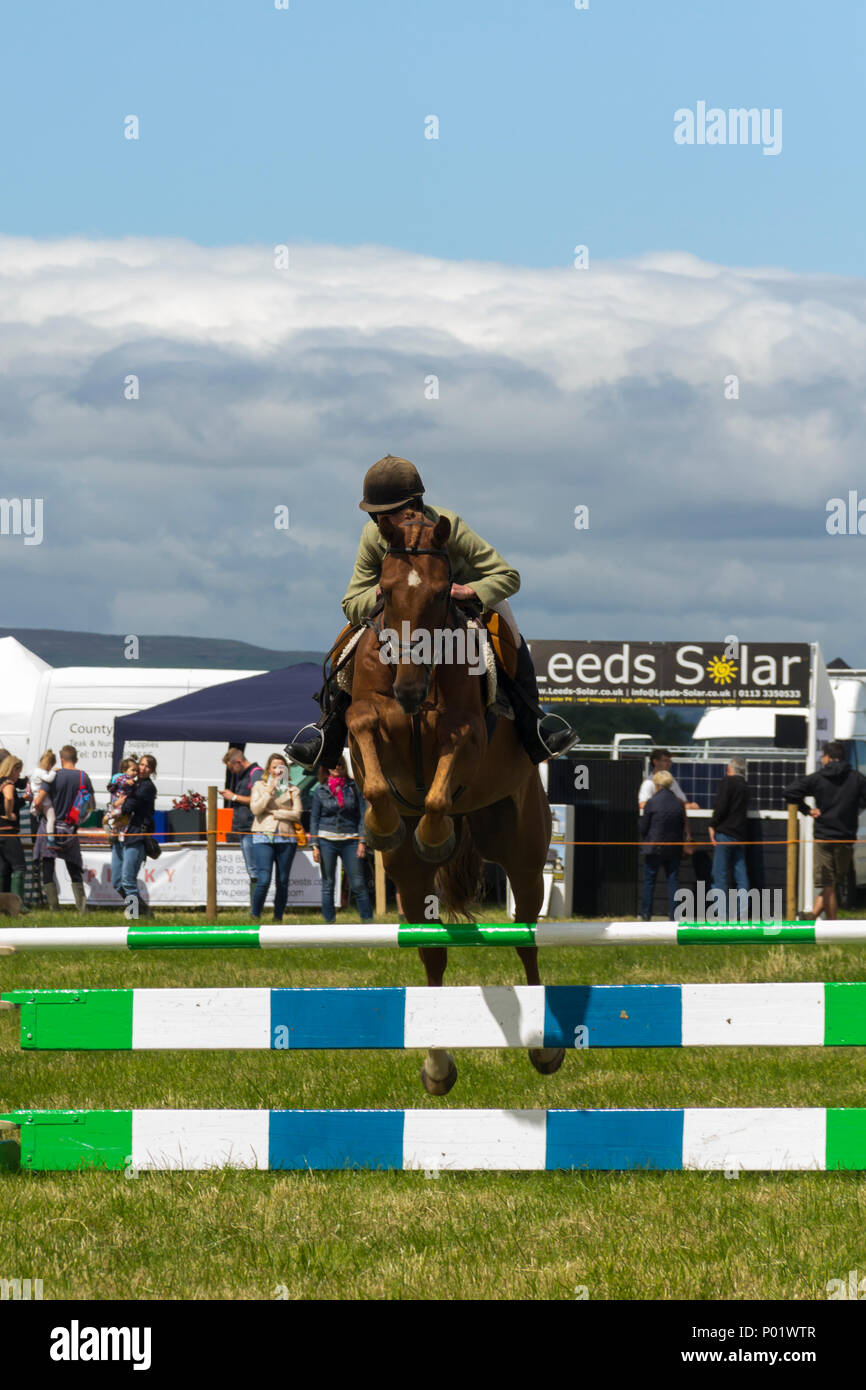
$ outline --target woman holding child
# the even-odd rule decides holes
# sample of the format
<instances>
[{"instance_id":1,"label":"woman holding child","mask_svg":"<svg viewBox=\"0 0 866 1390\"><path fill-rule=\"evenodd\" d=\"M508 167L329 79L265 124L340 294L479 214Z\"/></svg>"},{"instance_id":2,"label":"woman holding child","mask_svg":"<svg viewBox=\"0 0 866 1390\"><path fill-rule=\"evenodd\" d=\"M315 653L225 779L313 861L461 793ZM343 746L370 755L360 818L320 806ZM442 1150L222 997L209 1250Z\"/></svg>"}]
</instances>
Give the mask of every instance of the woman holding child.
<instances>
[{"instance_id":1,"label":"woman holding child","mask_svg":"<svg viewBox=\"0 0 866 1390\"><path fill-rule=\"evenodd\" d=\"M119 772L112 776L107 786L109 797L109 804L103 823L111 848L111 881L114 891L122 897L122 879L124 840L122 833L128 821L128 817L122 814L122 798L134 785L137 778L138 756L132 755L121 759Z\"/></svg>"},{"instance_id":2,"label":"woman holding child","mask_svg":"<svg viewBox=\"0 0 866 1390\"><path fill-rule=\"evenodd\" d=\"M300 791L290 781L288 762L282 754L274 753L268 757L262 777L251 785L250 807L253 817L251 836L256 877L252 903L252 921L259 923L272 876L276 872L276 884L273 921L282 922L288 898L290 873L298 843L302 806Z\"/></svg>"},{"instance_id":3,"label":"woman holding child","mask_svg":"<svg viewBox=\"0 0 866 1390\"><path fill-rule=\"evenodd\" d=\"M117 838L112 845L112 886L127 902L133 900L137 905L137 916L152 916L150 907L141 897L138 879L146 854L145 840L155 832L154 812L157 790L152 778L157 768L156 758L146 753L140 757L134 770L122 764L119 776L125 778L125 785L116 791L109 813L116 820Z\"/></svg>"}]
</instances>

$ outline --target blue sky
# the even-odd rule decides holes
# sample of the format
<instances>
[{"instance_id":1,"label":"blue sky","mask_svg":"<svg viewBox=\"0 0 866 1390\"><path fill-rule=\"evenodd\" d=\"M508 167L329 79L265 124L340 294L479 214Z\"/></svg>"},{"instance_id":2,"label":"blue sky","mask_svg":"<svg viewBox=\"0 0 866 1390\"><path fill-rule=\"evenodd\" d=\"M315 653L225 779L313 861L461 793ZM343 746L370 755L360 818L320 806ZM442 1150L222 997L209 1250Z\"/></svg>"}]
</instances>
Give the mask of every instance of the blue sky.
<instances>
[{"instance_id":1,"label":"blue sky","mask_svg":"<svg viewBox=\"0 0 866 1390\"><path fill-rule=\"evenodd\" d=\"M0 592L14 594L10 625L243 637L277 648L325 648L335 633L363 519L357 505L366 468L388 452L417 463L432 504L455 509L522 573L514 611L529 638L814 640L852 662L866 662L861 606L864 536L827 533L827 502L861 488L866 424L865 155L861 110L866 58L864 0L591 1L587 12L561 0L297 0L286 13L267 0L150 0L143 4L46 1L6 6L0 26L0 448L3 495L45 500L45 544L0 535ZM673 113L700 104L782 110L782 153L767 157L758 146L676 145ZM590 506L590 530L574 530L574 506ZM572 267L574 245L589 246L589 271ZM289 506L291 531L274 530L274 509ZM141 120L140 141L122 138L127 115ZM289 269L274 265L274 245L291 246ZM424 119L439 118L440 140L424 140Z\"/></svg>"},{"instance_id":2,"label":"blue sky","mask_svg":"<svg viewBox=\"0 0 866 1390\"><path fill-rule=\"evenodd\" d=\"M621 258L659 250L682 250L721 264L858 274L863 270L866 174L861 106L866 64L866 9L861 0L729 0L711 5L702 0L592 0L586 12L563 0L292 0L289 11L276 11L270 0L153 0L130 6L114 0L46 1L5 7L2 22L3 80L0 101L3 178L1 232L38 237L180 236L207 246L255 242L370 243L443 257L542 267L568 265L575 243L586 243L593 258ZM769 158L757 148L682 148L673 143L673 111L697 103L783 109L783 153ZM141 119L141 141L125 141L121 121L131 112ZM431 112L441 120L439 141L423 139L423 120Z\"/></svg>"}]
</instances>

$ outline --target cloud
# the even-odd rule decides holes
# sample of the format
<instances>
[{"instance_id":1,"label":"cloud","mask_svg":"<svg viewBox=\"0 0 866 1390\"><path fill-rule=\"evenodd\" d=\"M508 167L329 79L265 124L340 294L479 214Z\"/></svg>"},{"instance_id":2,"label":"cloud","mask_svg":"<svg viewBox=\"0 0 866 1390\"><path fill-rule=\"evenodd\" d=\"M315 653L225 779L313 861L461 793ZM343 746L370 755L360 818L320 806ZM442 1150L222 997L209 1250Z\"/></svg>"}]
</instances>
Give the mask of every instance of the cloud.
<instances>
[{"instance_id":1,"label":"cloud","mask_svg":"<svg viewBox=\"0 0 866 1390\"><path fill-rule=\"evenodd\" d=\"M205 248L180 240L48 241L0 237L0 426L4 454L3 495L44 498L45 541L25 550L21 538L0 536L0 574L6 621L21 625L238 636L275 646L324 647L334 636L363 518L357 507L365 468L388 451L413 458L426 481L430 501L456 509L520 569L524 585L514 607L529 637L573 637L819 639L826 651L866 663L856 600L866 538L828 537L825 505L863 480L866 281L713 265L674 251L577 271L447 261L376 247L293 246L289 271L277 271L269 246ZM289 505L291 532L274 530L274 508ZM590 507L590 530L574 531L574 506ZM124 382L137 376L141 398L125 400ZM425 399L425 379L439 378L439 399ZM725 379L739 379L739 400L725 399Z\"/></svg>"}]
</instances>

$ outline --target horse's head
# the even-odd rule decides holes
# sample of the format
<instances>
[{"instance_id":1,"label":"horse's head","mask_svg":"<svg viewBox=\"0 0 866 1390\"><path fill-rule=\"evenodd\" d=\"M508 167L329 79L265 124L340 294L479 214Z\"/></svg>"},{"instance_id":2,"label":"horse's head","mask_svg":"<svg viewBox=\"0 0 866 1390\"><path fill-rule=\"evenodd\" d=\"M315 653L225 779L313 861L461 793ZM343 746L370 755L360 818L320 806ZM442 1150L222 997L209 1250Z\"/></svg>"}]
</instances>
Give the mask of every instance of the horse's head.
<instances>
[{"instance_id":1,"label":"horse's head","mask_svg":"<svg viewBox=\"0 0 866 1390\"><path fill-rule=\"evenodd\" d=\"M450 561L445 547L451 528L448 518L440 517L435 525L416 512L404 512L395 517L384 514L379 521L380 531L388 545L381 572L381 586L384 598L384 625L392 634L388 649L396 667L393 694L407 714L416 714L427 695L431 677L436 633L444 630L448 622L452 578Z\"/></svg>"}]
</instances>

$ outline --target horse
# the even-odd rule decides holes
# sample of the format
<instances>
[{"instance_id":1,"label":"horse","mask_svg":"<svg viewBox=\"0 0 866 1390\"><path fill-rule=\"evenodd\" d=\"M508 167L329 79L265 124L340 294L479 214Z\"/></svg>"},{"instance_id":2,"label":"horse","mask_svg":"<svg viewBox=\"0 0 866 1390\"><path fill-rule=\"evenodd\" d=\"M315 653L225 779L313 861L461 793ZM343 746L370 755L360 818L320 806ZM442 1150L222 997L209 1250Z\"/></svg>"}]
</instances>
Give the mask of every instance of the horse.
<instances>
[{"instance_id":1,"label":"horse","mask_svg":"<svg viewBox=\"0 0 866 1390\"><path fill-rule=\"evenodd\" d=\"M465 619L451 598L452 571L447 548L451 522L442 516L434 524L418 512L404 511L397 518L384 516L379 527L388 545L381 568L382 618L371 618L355 649L347 725L353 771L368 804L364 826L368 841L383 853L384 867L396 886L404 922L441 921L439 904L443 901L452 917L473 920L472 903L481 895L484 858L502 866L511 884L518 922L534 924L543 900L543 871L550 840L551 816L540 774L520 744L511 718L499 717L489 737L485 709L486 680L483 663L468 661ZM458 1077L455 1059L444 1049L430 1049L421 1068L421 1081L430 1095L446 1095ZM442 986L447 963L447 949L423 946L419 951L429 987ZM563 1064L564 1048L529 1049L530 1061L541 1074L552 1074ZM529 985L540 985L537 947L516 947ZM444 661L436 648L448 640L454 660ZM408 630L414 637L410 644L394 639ZM458 636L464 632L462 657Z\"/></svg>"}]
</instances>

